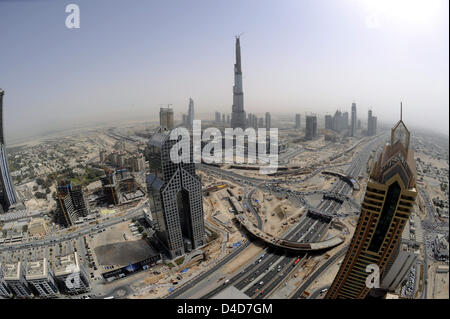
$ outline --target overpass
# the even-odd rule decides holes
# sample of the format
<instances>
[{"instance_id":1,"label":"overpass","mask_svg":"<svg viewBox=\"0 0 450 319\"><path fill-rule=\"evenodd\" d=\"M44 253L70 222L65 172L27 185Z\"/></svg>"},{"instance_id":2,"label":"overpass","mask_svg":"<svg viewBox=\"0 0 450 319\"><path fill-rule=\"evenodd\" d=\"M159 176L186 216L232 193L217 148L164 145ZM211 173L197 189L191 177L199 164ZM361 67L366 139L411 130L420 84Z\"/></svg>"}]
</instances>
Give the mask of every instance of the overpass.
<instances>
[{"instance_id":1,"label":"overpass","mask_svg":"<svg viewBox=\"0 0 450 319\"><path fill-rule=\"evenodd\" d=\"M272 246L293 251L303 251L301 252L327 250L337 246L343 243L344 239L339 236L335 236L329 239L323 241L306 243L302 242L298 242L280 238L275 237L272 235L263 231L247 219L244 214L237 214L236 219L239 223L242 226L248 231L255 237L263 241Z\"/></svg>"},{"instance_id":2,"label":"overpass","mask_svg":"<svg viewBox=\"0 0 450 319\"><path fill-rule=\"evenodd\" d=\"M351 186L353 190L359 190L360 188L359 184L357 182L353 177L340 173L332 171L322 171L322 174L329 175L331 175L337 177L346 183L350 186Z\"/></svg>"}]
</instances>

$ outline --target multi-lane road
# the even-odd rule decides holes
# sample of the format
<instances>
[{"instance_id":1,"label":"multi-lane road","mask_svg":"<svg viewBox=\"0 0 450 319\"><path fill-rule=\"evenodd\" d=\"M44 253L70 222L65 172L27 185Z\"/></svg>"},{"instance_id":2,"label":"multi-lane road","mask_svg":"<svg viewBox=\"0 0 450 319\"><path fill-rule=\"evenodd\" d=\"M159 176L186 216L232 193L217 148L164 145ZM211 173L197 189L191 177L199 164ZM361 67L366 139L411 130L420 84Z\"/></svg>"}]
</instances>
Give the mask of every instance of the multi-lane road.
<instances>
[{"instance_id":1,"label":"multi-lane road","mask_svg":"<svg viewBox=\"0 0 450 319\"><path fill-rule=\"evenodd\" d=\"M210 298L232 284L251 298L263 298L267 296L284 281L295 266L306 258L306 254L299 254L299 256L286 255L271 248L264 250L264 258L258 258L239 273L201 297ZM329 226L329 219L323 219L305 213L300 220L298 225L288 232L283 238L300 242L305 242L317 240L324 236ZM288 198L298 204L305 204L303 198L290 190L280 187L274 188L265 180L243 176L233 172L223 170L217 167L201 165L201 168L221 177L231 179L238 183L262 188L268 191ZM368 142L364 149L356 155L346 172L347 176L357 177L367 162L370 151L381 141L379 137ZM189 290L197 285L224 265L230 258L226 258L206 273L172 293L168 298L189 297ZM339 202L329 199L323 199L317 209L332 216L342 206ZM339 194L346 195L352 190L350 185L340 180L332 187L332 192ZM256 211L251 203L252 190L245 199L252 213ZM316 169L309 177L316 175L322 169ZM272 183L279 183L279 180L273 180ZM240 251L235 251L232 258ZM316 277L321 273L317 272ZM245 249L246 245L240 249Z\"/></svg>"}]
</instances>

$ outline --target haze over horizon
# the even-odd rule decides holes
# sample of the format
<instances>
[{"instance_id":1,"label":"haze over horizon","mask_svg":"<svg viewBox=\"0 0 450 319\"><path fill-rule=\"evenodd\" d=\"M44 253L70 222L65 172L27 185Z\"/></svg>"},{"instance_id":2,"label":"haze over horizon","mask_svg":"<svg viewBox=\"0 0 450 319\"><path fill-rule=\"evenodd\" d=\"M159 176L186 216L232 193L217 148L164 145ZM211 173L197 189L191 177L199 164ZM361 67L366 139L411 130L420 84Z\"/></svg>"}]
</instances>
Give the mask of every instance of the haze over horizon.
<instances>
[{"instance_id":1,"label":"haze over horizon","mask_svg":"<svg viewBox=\"0 0 450 319\"><path fill-rule=\"evenodd\" d=\"M215 111L231 113L234 57L234 35L241 34L244 104L246 113L278 112L332 114L337 109L350 111L351 102L356 101L358 117L364 122L370 107L381 123L395 122L399 116L399 102L403 101L406 125L449 135L449 82L448 1L398 0L399 6L393 6L386 0L351 0L319 2L311 0L273 1L133 1L132 5L125 1L72 1L80 6L81 29L66 29L65 1L0 1L0 29L2 33L0 56L0 88L4 89L4 124L7 141L94 122L148 117L148 121L155 121L161 104L173 104L176 113L187 111L189 97L193 97L197 114L210 112L212 120Z\"/></svg>"}]
</instances>

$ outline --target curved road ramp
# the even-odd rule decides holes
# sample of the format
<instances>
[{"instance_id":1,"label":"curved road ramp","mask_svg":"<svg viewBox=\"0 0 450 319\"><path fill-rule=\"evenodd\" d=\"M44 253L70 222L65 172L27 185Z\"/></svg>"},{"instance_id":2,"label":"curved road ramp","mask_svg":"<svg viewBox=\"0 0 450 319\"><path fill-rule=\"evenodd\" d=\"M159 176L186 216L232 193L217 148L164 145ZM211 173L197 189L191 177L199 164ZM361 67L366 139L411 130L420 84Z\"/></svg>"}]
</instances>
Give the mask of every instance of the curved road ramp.
<instances>
[{"instance_id":1,"label":"curved road ramp","mask_svg":"<svg viewBox=\"0 0 450 319\"><path fill-rule=\"evenodd\" d=\"M236 218L240 224L248 230L252 235L265 242L273 246L280 248L287 249L295 251L314 251L325 250L330 249L339 245L343 243L344 239L339 236L335 236L326 240L318 242L313 242L305 243L292 241L284 239L277 238L268 233L264 232L259 229L252 223L242 214L238 214Z\"/></svg>"}]
</instances>

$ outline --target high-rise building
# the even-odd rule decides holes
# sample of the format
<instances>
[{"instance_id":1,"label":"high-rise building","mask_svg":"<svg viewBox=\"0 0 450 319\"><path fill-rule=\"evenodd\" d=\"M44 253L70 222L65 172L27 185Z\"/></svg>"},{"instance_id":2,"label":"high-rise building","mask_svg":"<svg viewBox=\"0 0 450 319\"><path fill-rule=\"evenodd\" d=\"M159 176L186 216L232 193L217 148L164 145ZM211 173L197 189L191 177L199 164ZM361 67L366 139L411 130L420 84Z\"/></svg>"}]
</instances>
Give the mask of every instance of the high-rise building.
<instances>
[{"instance_id":1,"label":"high-rise building","mask_svg":"<svg viewBox=\"0 0 450 319\"><path fill-rule=\"evenodd\" d=\"M377 125L377 118L373 116L372 115L372 110L369 110L368 113L368 120L367 135L370 136L376 135Z\"/></svg>"},{"instance_id":2,"label":"high-rise building","mask_svg":"<svg viewBox=\"0 0 450 319\"><path fill-rule=\"evenodd\" d=\"M192 98L189 99L188 113L186 119L187 122L186 125L189 129L192 129L193 127L193 122L195 118L194 109L194 103Z\"/></svg>"},{"instance_id":3,"label":"high-rise building","mask_svg":"<svg viewBox=\"0 0 450 319\"><path fill-rule=\"evenodd\" d=\"M56 259L54 266L54 274L59 290L69 294L77 294L82 293L88 291L89 287L89 281L85 270L82 264L80 264L78 257L77 252L64 256L61 256Z\"/></svg>"},{"instance_id":4,"label":"high-rise building","mask_svg":"<svg viewBox=\"0 0 450 319\"><path fill-rule=\"evenodd\" d=\"M156 222L155 231L156 237L165 249L170 259L180 256L191 250L199 247L205 244L205 236L201 181L195 171L195 164L191 161L187 163L173 163L170 157L171 149L177 141L170 139L168 131L159 130L148 140L150 173L146 178L147 188L152 219ZM190 149L190 155L192 160L192 150L193 146L191 142Z\"/></svg>"},{"instance_id":5,"label":"high-rise building","mask_svg":"<svg viewBox=\"0 0 450 319\"><path fill-rule=\"evenodd\" d=\"M29 287L25 278L25 274L24 263L20 262L4 264L4 279L13 295L23 298L29 298L34 297Z\"/></svg>"},{"instance_id":6,"label":"high-rise building","mask_svg":"<svg viewBox=\"0 0 450 319\"><path fill-rule=\"evenodd\" d=\"M353 137L356 135L357 119L356 107L356 103L354 102L353 101L351 108L351 115L350 132L350 136Z\"/></svg>"},{"instance_id":7,"label":"high-rise building","mask_svg":"<svg viewBox=\"0 0 450 319\"><path fill-rule=\"evenodd\" d=\"M59 293L56 285L52 270L47 259L43 258L42 260L34 261L27 263L26 272L25 278L30 288L34 291L36 295L42 298L50 298L54 297Z\"/></svg>"},{"instance_id":8,"label":"high-rise building","mask_svg":"<svg viewBox=\"0 0 450 319\"><path fill-rule=\"evenodd\" d=\"M224 114L222 114L222 123L225 124L226 122L226 115Z\"/></svg>"},{"instance_id":9,"label":"high-rise building","mask_svg":"<svg viewBox=\"0 0 450 319\"><path fill-rule=\"evenodd\" d=\"M348 129L349 113L347 112L343 112L342 115L342 128L344 129Z\"/></svg>"},{"instance_id":10,"label":"high-rise building","mask_svg":"<svg viewBox=\"0 0 450 319\"><path fill-rule=\"evenodd\" d=\"M300 122L301 124L300 120L301 120L300 114L296 113L298 114L295 114L295 128L298 129L300 128Z\"/></svg>"},{"instance_id":11,"label":"high-rise building","mask_svg":"<svg viewBox=\"0 0 450 319\"><path fill-rule=\"evenodd\" d=\"M410 133L401 119L392 129L390 143L386 145L376 161L372 166L370 175L358 222L348 250L339 270L325 298L352 298L356 299L365 298L369 292L371 287L367 287L366 280L370 272L366 272L366 267L370 264L378 265L381 281L386 274L385 270L392 264L397 252L403 230L407 222L417 194L416 185L417 174L413 151L410 147Z\"/></svg>"},{"instance_id":12,"label":"high-rise building","mask_svg":"<svg viewBox=\"0 0 450 319\"><path fill-rule=\"evenodd\" d=\"M266 112L265 117L265 127L267 130L271 128L271 116L270 112Z\"/></svg>"},{"instance_id":13,"label":"high-rise building","mask_svg":"<svg viewBox=\"0 0 450 319\"><path fill-rule=\"evenodd\" d=\"M325 115L325 129L330 130L334 129L333 128L333 117L330 115Z\"/></svg>"},{"instance_id":14,"label":"high-rise building","mask_svg":"<svg viewBox=\"0 0 450 319\"><path fill-rule=\"evenodd\" d=\"M57 189L57 198L58 214L60 223L67 227L73 225L78 218L87 216L90 212L89 205L84 195L81 185L74 185L69 181L61 181Z\"/></svg>"},{"instance_id":15,"label":"high-rise building","mask_svg":"<svg viewBox=\"0 0 450 319\"><path fill-rule=\"evenodd\" d=\"M259 118L258 121L258 128L260 128L264 127L264 119L263 118Z\"/></svg>"},{"instance_id":16,"label":"high-rise building","mask_svg":"<svg viewBox=\"0 0 450 319\"><path fill-rule=\"evenodd\" d=\"M173 109L169 107L163 108L165 107L161 107L160 110L160 126L170 130L174 128L174 116Z\"/></svg>"},{"instance_id":17,"label":"high-rise building","mask_svg":"<svg viewBox=\"0 0 450 319\"><path fill-rule=\"evenodd\" d=\"M220 123L221 121L221 113L219 112L215 112L215 121L216 123Z\"/></svg>"},{"instance_id":18,"label":"high-rise building","mask_svg":"<svg viewBox=\"0 0 450 319\"><path fill-rule=\"evenodd\" d=\"M227 122L226 120L227 124L230 124L230 116L228 113L227 118Z\"/></svg>"},{"instance_id":19,"label":"high-rise building","mask_svg":"<svg viewBox=\"0 0 450 319\"><path fill-rule=\"evenodd\" d=\"M233 100L231 120L231 126L233 129L239 127L245 130L246 118L244 108L243 90L242 79L241 55L240 48L240 38L236 36L236 62L234 65L234 77L233 96Z\"/></svg>"},{"instance_id":20,"label":"high-rise building","mask_svg":"<svg viewBox=\"0 0 450 319\"><path fill-rule=\"evenodd\" d=\"M315 116L306 116L306 120L305 137L306 140L311 140L317 137L317 117Z\"/></svg>"},{"instance_id":21,"label":"high-rise building","mask_svg":"<svg viewBox=\"0 0 450 319\"><path fill-rule=\"evenodd\" d=\"M343 128L343 121L342 112L338 110L337 110L334 115L333 118L333 130L337 132L341 132Z\"/></svg>"},{"instance_id":22,"label":"high-rise building","mask_svg":"<svg viewBox=\"0 0 450 319\"><path fill-rule=\"evenodd\" d=\"M16 203L17 201L16 193L10 176L5 146L5 142L3 128L3 102L4 90L0 89L0 213L8 210L10 206Z\"/></svg>"}]
</instances>

